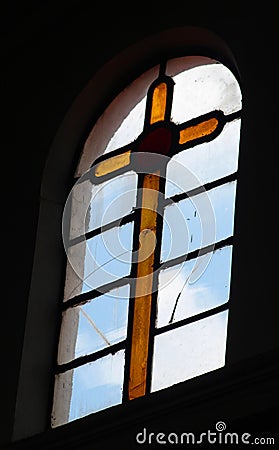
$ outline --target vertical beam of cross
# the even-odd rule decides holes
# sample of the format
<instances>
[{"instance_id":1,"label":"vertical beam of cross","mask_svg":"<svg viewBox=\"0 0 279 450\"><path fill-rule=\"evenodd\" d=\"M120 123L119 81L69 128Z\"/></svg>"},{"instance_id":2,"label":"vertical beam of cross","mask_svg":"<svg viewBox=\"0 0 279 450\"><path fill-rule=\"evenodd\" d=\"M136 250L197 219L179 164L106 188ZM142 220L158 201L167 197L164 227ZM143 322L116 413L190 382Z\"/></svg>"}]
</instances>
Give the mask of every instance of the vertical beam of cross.
<instances>
[{"instance_id":1,"label":"vertical beam of cross","mask_svg":"<svg viewBox=\"0 0 279 450\"><path fill-rule=\"evenodd\" d=\"M154 248L157 240L151 237L156 236L157 224L157 215L158 197L160 178L159 173L156 174L146 174L143 181L140 218L140 246L138 252L138 257L136 275L135 297L133 308L133 317L132 340L130 362L128 393L128 398L131 399L144 395L146 391L146 384L148 355L150 324L152 305L153 275L154 269Z\"/></svg>"}]
</instances>

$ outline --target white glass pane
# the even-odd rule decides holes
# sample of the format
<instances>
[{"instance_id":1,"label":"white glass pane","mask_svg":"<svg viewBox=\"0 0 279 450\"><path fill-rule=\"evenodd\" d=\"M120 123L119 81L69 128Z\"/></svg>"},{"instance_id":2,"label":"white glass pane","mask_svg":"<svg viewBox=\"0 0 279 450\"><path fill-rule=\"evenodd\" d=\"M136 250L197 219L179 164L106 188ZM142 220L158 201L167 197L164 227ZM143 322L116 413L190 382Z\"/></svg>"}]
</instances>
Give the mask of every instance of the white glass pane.
<instances>
[{"instance_id":1,"label":"white glass pane","mask_svg":"<svg viewBox=\"0 0 279 450\"><path fill-rule=\"evenodd\" d=\"M109 142L106 148L104 153L108 153L134 141L136 137L138 137L143 130L144 119L145 115L146 101L146 95L129 113L127 117L123 121Z\"/></svg>"},{"instance_id":2,"label":"white glass pane","mask_svg":"<svg viewBox=\"0 0 279 450\"><path fill-rule=\"evenodd\" d=\"M123 349L115 354L106 356L94 362L86 364L70 371L61 374L56 377L55 394L55 401L52 415L53 419L52 427L55 427L88 415L91 413L113 406L122 402L122 396L124 368L124 360L125 354Z\"/></svg>"},{"instance_id":3,"label":"white glass pane","mask_svg":"<svg viewBox=\"0 0 279 450\"><path fill-rule=\"evenodd\" d=\"M78 357L90 354L123 340L126 339L128 314L129 284L113 290L90 301L85 304L71 308L65 311L63 316L58 356L58 364L64 364Z\"/></svg>"},{"instance_id":4,"label":"white glass pane","mask_svg":"<svg viewBox=\"0 0 279 450\"><path fill-rule=\"evenodd\" d=\"M129 274L131 268L132 248L133 226L133 222L132 222L120 227L115 227L96 236L87 240L84 268L84 279L82 293L87 291L105 284L110 283Z\"/></svg>"},{"instance_id":5,"label":"white glass pane","mask_svg":"<svg viewBox=\"0 0 279 450\"><path fill-rule=\"evenodd\" d=\"M137 173L130 171L126 173L98 185L94 185L88 180L84 180L80 179L74 186L68 199L64 211L64 215L63 219L66 227L68 218L70 215L70 239L83 235L87 232L107 224L113 221L121 218L130 213L136 205L137 179ZM67 233L67 228L64 232Z\"/></svg>"},{"instance_id":6,"label":"white glass pane","mask_svg":"<svg viewBox=\"0 0 279 450\"><path fill-rule=\"evenodd\" d=\"M229 300L231 269L232 247L228 246L214 251L213 253L199 257L181 264L161 271L159 275L159 284L157 310L157 327L161 327L166 325L206 311L223 304Z\"/></svg>"},{"instance_id":7,"label":"white glass pane","mask_svg":"<svg viewBox=\"0 0 279 450\"><path fill-rule=\"evenodd\" d=\"M181 123L209 112L213 110L222 110L226 115L241 109L241 93L239 85L236 79L230 70L225 66L219 63L209 64L193 67L180 73L173 77L175 83L174 88L172 111L171 112L172 121L176 123Z\"/></svg>"},{"instance_id":8,"label":"white glass pane","mask_svg":"<svg viewBox=\"0 0 279 450\"><path fill-rule=\"evenodd\" d=\"M89 208L89 222L86 232L97 228L123 217L132 211L136 204L137 180L137 174L131 171L98 185L94 185L92 188L91 200Z\"/></svg>"},{"instance_id":9,"label":"white glass pane","mask_svg":"<svg viewBox=\"0 0 279 450\"><path fill-rule=\"evenodd\" d=\"M100 155L117 149L134 141L143 130L145 113L146 99L147 92L150 85L157 77L159 72L159 67L155 66L147 71L135 80L122 91L109 105L93 127L85 143L83 150L76 172L76 176L79 176L87 171L96 159Z\"/></svg>"},{"instance_id":10,"label":"white glass pane","mask_svg":"<svg viewBox=\"0 0 279 450\"><path fill-rule=\"evenodd\" d=\"M224 366L225 360L228 310L193 323L161 334L155 337L151 391L157 391Z\"/></svg>"},{"instance_id":11,"label":"white glass pane","mask_svg":"<svg viewBox=\"0 0 279 450\"><path fill-rule=\"evenodd\" d=\"M67 252L68 257L64 299L67 300L72 297L81 293L97 288L101 291L101 286L112 282L129 274L131 269L133 230L133 221L120 227L115 227L95 236L92 238L81 242L70 247Z\"/></svg>"},{"instance_id":12,"label":"white glass pane","mask_svg":"<svg viewBox=\"0 0 279 450\"><path fill-rule=\"evenodd\" d=\"M166 261L214 243L215 242L225 239L233 234L236 182L230 182L205 192L169 205L165 209L163 226L161 256L161 261Z\"/></svg>"},{"instance_id":13,"label":"white glass pane","mask_svg":"<svg viewBox=\"0 0 279 450\"><path fill-rule=\"evenodd\" d=\"M165 194L167 198L179 193L186 192L197 187L226 176L237 171L238 163L240 128L240 119L226 124L221 134L212 141L204 143L183 151L173 157L169 162L167 168Z\"/></svg>"}]
</instances>

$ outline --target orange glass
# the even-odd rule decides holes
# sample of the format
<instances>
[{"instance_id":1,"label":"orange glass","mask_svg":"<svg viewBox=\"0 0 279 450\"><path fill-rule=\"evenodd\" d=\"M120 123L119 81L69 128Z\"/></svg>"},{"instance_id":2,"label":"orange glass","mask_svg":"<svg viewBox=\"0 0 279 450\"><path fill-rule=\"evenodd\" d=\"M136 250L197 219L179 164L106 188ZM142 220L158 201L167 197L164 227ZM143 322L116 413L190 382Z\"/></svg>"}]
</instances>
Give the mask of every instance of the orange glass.
<instances>
[{"instance_id":1,"label":"orange glass","mask_svg":"<svg viewBox=\"0 0 279 450\"><path fill-rule=\"evenodd\" d=\"M188 127L183 130L180 131L179 144L183 144L195 139L200 138L204 136L209 135L217 128L218 124L218 120L216 118L212 118L210 119L202 122L196 125Z\"/></svg>"},{"instance_id":2,"label":"orange glass","mask_svg":"<svg viewBox=\"0 0 279 450\"><path fill-rule=\"evenodd\" d=\"M95 171L95 175L96 177L100 177L110 173L114 172L119 169L128 165L129 165L130 161L130 157L131 151L127 151L127 152L114 156L101 162L96 165Z\"/></svg>"},{"instance_id":3,"label":"orange glass","mask_svg":"<svg viewBox=\"0 0 279 450\"><path fill-rule=\"evenodd\" d=\"M151 111L150 124L152 124L156 122L161 121L165 119L166 104L167 98L167 84L165 83L159 83L155 88L153 92L152 101L152 107Z\"/></svg>"},{"instance_id":4,"label":"orange glass","mask_svg":"<svg viewBox=\"0 0 279 450\"><path fill-rule=\"evenodd\" d=\"M154 267L154 252L156 244L157 210L160 177L158 173L145 175L143 185L142 208L140 222L140 246L138 254L137 275L134 305L132 339L130 369L129 389L128 392L129 400L145 395L149 338L150 322L152 299L153 275Z\"/></svg>"}]
</instances>

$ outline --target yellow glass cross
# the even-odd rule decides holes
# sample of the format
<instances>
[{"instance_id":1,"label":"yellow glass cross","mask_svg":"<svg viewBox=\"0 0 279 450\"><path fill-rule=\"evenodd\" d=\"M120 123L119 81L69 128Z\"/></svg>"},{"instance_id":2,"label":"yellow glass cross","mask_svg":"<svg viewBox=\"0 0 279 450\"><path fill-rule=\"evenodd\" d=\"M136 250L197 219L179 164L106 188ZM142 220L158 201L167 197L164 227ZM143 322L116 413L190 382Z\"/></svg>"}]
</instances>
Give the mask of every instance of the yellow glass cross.
<instances>
[{"instance_id":1,"label":"yellow glass cross","mask_svg":"<svg viewBox=\"0 0 279 450\"><path fill-rule=\"evenodd\" d=\"M170 157L184 149L215 138L221 132L226 121L224 114L220 111L214 111L179 125L175 125L170 119L174 83L171 77L165 76L160 76L151 85L148 92L146 109L144 130L137 140L130 145L116 151L110 156L99 158L93 165L94 175L100 182L110 176L130 169L132 157L136 157L136 167L140 168L143 173L141 202L140 207L140 217L136 271L135 292L133 306L133 320L131 342L131 348L129 358L129 371L128 392L127 396L129 400L145 395L146 389L150 325L152 306L152 300L154 265L156 244L157 226L159 191L160 193L161 168L156 166L156 158L152 160L152 155L157 154Z\"/></svg>"}]
</instances>

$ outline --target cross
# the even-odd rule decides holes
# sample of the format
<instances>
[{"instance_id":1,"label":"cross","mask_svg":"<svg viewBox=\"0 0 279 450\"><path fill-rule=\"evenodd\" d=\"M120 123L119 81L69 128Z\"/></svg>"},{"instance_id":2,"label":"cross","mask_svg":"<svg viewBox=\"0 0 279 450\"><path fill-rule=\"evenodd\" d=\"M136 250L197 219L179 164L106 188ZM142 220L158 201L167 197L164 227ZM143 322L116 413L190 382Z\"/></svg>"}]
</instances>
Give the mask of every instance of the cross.
<instances>
[{"instance_id":1,"label":"cross","mask_svg":"<svg viewBox=\"0 0 279 450\"><path fill-rule=\"evenodd\" d=\"M131 347L129 358L129 378L126 397L130 400L145 395L147 386L147 370L149 354L150 334L150 328L152 312L155 252L158 254L158 242L157 235L159 194L165 175L166 166L160 163L162 159L160 155L167 156L166 160L183 150L203 142L213 140L222 130L227 119L221 111L213 111L179 125L175 124L171 121L171 111L174 82L172 78L160 72L158 77L151 85L148 91L143 133L132 143L99 158L93 163L94 177L98 183L124 172L133 169L140 173L138 188L142 188L138 204L139 218L139 228L135 230L137 234L134 238L134 250L136 250L135 273L135 283L132 307L132 317Z\"/></svg>"}]
</instances>

